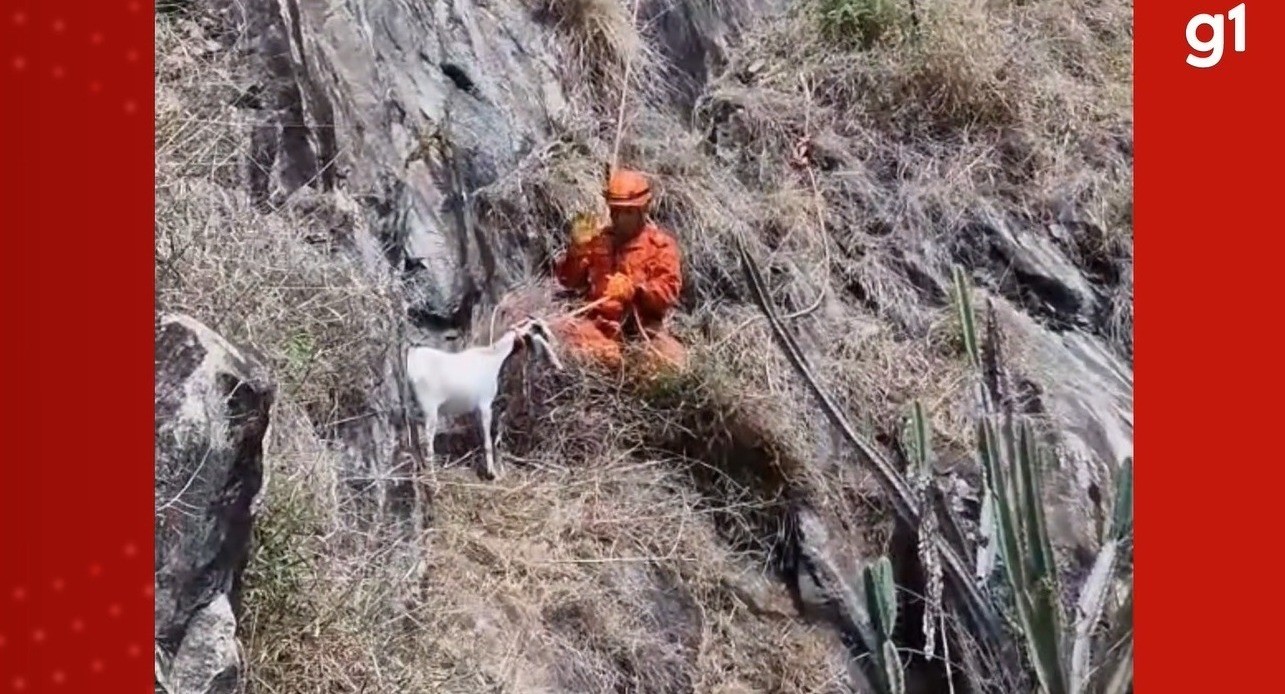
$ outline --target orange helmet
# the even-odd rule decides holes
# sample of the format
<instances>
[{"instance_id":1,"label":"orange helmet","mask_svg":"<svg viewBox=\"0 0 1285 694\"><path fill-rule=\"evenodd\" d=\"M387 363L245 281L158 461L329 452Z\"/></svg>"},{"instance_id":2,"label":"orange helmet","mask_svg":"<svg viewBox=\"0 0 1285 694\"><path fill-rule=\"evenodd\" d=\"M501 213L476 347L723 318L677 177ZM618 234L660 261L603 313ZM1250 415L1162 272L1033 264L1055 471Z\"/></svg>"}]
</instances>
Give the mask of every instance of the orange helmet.
<instances>
[{"instance_id":1,"label":"orange helmet","mask_svg":"<svg viewBox=\"0 0 1285 694\"><path fill-rule=\"evenodd\" d=\"M608 206L612 208L645 208L650 204L652 197L648 180L640 173L629 170L617 170L611 174L608 184L603 193Z\"/></svg>"}]
</instances>

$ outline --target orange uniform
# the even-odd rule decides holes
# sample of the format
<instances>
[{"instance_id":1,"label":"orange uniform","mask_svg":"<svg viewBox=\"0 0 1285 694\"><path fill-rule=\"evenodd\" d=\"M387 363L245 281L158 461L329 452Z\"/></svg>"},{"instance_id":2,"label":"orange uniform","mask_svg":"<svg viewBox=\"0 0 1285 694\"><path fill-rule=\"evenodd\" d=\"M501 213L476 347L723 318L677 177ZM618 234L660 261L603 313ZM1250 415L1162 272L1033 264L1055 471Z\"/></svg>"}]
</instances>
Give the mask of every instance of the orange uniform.
<instances>
[{"instance_id":1,"label":"orange uniform","mask_svg":"<svg viewBox=\"0 0 1285 694\"><path fill-rule=\"evenodd\" d=\"M649 359L681 367L685 362L684 348L665 330L664 318L677 303L682 284L680 255L676 239L648 219L637 234L618 245L611 224L600 227L599 233L588 239L576 239L555 268L556 279L568 288L582 292L589 301L605 300L580 317L565 319L557 326L564 339L580 352L613 369L622 365L622 338L640 332ZM651 197L644 178L630 172L618 172L606 192L609 206L645 208Z\"/></svg>"}]
</instances>

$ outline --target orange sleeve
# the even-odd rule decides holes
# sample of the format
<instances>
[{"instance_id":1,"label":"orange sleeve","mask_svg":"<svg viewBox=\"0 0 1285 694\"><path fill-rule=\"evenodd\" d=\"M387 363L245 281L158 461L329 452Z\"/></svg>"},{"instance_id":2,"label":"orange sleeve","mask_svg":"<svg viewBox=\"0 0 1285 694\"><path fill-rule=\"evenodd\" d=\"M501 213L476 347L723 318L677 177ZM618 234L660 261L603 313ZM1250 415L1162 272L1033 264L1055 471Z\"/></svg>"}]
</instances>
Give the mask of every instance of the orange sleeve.
<instances>
[{"instance_id":1,"label":"orange sleeve","mask_svg":"<svg viewBox=\"0 0 1285 694\"><path fill-rule=\"evenodd\" d=\"M579 245L572 244L555 266L555 274L559 282L569 289L581 290L586 285L590 256L590 248L589 244Z\"/></svg>"},{"instance_id":2,"label":"orange sleeve","mask_svg":"<svg viewBox=\"0 0 1285 694\"><path fill-rule=\"evenodd\" d=\"M590 272L595 265L604 262L610 263L610 244L609 227L605 225L599 225L597 232L594 236L578 241L574 238L561 259L557 263L553 271L559 282L569 289L580 291L587 289L591 277Z\"/></svg>"},{"instance_id":3,"label":"orange sleeve","mask_svg":"<svg viewBox=\"0 0 1285 694\"><path fill-rule=\"evenodd\" d=\"M639 310L646 316L656 319L661 318L676 305L682 286L680 254L675 240L663 233L656 233L654 241L640 252L648 254L635 265L640 271L635 273L633 277L636 287L634 302Z\"/></svg>"}]
</instances>

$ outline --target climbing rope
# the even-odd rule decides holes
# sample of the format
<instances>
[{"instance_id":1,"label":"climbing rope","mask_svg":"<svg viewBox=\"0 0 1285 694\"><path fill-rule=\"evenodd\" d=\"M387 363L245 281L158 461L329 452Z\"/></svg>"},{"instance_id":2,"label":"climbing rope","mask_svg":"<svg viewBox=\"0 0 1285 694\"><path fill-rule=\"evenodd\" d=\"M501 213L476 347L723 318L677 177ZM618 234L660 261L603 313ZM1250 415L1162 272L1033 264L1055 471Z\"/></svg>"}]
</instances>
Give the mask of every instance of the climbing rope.
<instances>
[{"instance_id":1,"label":"climbing rope","mask_svg":"<svg viewBox=\"0 0 1285 694\"><path fill-rule=\"evenodd\" d=\"M859 453L876 474L876 479L885 490L897 518L908 527L918 530L924 512L905 478L891 460L876 446L858 434L826 389L822 387L793 335L777 315L759 266L750 252L742 231L738 229L734 236L743 271L755 302L768 322L778 345L797 372L808 386L830 423ZM944 535L935 535L934 542L953 595L961 602L965 618L970 620L988 648L996 648L1000 638L1000 617L972 579L971 570Z\"/></svg>"},{"instance_id":2,"label":"climbing rope","mask_svg":"<svg viewBox=\"0 0 1285 694\"><path fill-rule=\"evenodd\" d=\"M633 60L635 53L631 52L626 57L625 68L621 86L621 91L616 124L616 132L613 144L608 176L617 169L618 164L619 150L623 134L625 109ZM633 6L630 24L636 26L641 0L633 0Z\"/></svg>"},{"instance_id":3,"label":"climbing rope","mask_svg":"<svg viewBox=\"0 0 1285 694\"><path fill-rule=\"evenodd\" d=\"M607 172L608 177L618 168L619 151L623 136L626 103L629 90L629 83L635 51L626 56L625 67L621 85L621 91L616 122L616 131L613 142L610 164ZM651 340L646 331L642 326L635 307L631 307L631 312L647 347L651 348ZM580 315L605 302L606 297L587 305L578 310L571 313L572 316ZM641 0L634 0L631 15L631 25L636 27Z\"/></svg>"}]
</instances>

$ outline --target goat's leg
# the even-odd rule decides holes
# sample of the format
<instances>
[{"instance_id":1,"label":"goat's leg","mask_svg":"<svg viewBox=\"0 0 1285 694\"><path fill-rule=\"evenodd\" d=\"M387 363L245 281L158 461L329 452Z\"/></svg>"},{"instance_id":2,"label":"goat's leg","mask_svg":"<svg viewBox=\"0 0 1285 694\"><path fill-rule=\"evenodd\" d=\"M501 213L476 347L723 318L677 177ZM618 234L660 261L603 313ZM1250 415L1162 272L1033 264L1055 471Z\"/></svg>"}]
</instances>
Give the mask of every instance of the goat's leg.
<instances>
[{"instance_id":1,"label":"goat's leg","mask_svg":"<svg viewBox=\"0 0 1285 694\"><path fill-rule=\"evenodd\" d=\"M492 402L481 403L478 414L483 435L483 439L486 464L486 473L488 478L493 479L497 478L495 467L494 454L494 447L491 429L492 423Z\"/></svg>"},{"instance_id":2,"label":"goat's leg","mask_svg":"<svg viewBox=\"0 0 1285 694\"><path fill-rule=\"evenodd\" d=\"M432 490L432 494L436 494L438 489L438 466L436 465L435 446L434 440L438 424L438 415L435 408L432 415L426 416L425 421L425 443L426 451L425 464L428 477L427 482Z\"/></svg>"},{"instance_id":3,"label":"goat's leg","mask_svg":"<svg viewBox=\"0 0 1285 694\"><path fill-rule=\"evenodd\" d=\"M430 467L434 465L435 452L434 441L437 425L437 414L435 410L431 413L425 415L424 433L425 437L426 457L426 462Z\"/></svg>"},{"instance_id":4,"label":"goat's leg","mask_svg":"<svg viewBox=\"0 0 1285 694\"><path fill-rule=\"evenodd\" d=\"M493 448L498 451L504 437L505 421L502 414L493 417L495 423L494 428L495 430L493 438Z\"/></svg>"}]
</instances>

